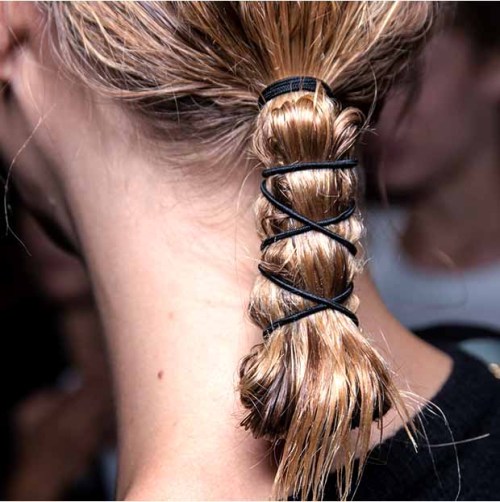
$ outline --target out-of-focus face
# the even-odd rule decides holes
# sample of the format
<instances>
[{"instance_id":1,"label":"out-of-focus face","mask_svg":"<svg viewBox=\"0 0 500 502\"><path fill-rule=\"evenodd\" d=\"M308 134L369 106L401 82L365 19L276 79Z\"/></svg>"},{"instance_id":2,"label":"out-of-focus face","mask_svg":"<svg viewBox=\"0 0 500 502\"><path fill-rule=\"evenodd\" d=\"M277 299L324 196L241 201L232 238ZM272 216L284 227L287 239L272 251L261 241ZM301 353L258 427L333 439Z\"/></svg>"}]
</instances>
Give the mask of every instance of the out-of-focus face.
<instances>
[{"instance_id":1,"label":"out-of-focus face","mask_svg":"<svg viewBox=\"0 0 500 502\"><path fill-rule=\"evenodd\" d=\"M472 164L470 160L492 134L498 133L496 93L500 93L491 88L491 70L489 61L478 61L477 52L465 35L450 31L434 37L424 51L420 85L412 97L410 86L415 83L403 83L395 86L382 110L377 127L377 136L374 140L379 169L379 180L387 190L395 192L414 192L427 189L435 183L441 183L448 177L452 177L460 170Z\"/></svg>"}]
</instances>

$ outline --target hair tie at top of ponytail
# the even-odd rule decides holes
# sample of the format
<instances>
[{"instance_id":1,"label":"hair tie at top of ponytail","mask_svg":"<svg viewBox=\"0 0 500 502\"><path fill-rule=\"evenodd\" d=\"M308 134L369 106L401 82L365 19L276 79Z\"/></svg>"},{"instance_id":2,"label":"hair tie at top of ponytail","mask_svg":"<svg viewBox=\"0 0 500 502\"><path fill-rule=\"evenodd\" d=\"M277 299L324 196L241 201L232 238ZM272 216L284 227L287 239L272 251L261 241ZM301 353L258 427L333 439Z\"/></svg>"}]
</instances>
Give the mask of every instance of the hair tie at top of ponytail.
<instances>
[{"instance_id":1,"label":"hair tie at top of ponytail","mask_svg":"<svg viewBox=\"0 0 500 502\"><path fill-rule=\"evenodd\" d=\"M273 82L264 89L259 97L258 102L259 110L269 101L280 95L285 94L290 92L305 91L315 92L317 87L318 82L322 85L329 97L333 99L334 94L331 88L323 80L309 76L292 76Z\"/></svg>"}]
</instances>

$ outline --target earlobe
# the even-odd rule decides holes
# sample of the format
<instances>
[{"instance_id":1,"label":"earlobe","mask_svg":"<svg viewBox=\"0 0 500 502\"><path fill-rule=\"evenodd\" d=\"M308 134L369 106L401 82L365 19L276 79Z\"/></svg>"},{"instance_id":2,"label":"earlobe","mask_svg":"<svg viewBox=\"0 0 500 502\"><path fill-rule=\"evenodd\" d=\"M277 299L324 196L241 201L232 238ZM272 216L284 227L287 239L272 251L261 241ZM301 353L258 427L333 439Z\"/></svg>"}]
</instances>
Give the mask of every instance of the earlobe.
<instances>
[{"instance_id":1,"label":"earlobe","mask_svg":"<svg viewBox=\"0 0 500 502\"><path fill-rule=\"evenodd\" d=\"M34 2L0 2L0 82L4 83L8 83L11 78L14 65L14 61L16 53L21 45L29 39L29 35L34 27L37 17L37 8Z\"/></svg>"}]
</instances>

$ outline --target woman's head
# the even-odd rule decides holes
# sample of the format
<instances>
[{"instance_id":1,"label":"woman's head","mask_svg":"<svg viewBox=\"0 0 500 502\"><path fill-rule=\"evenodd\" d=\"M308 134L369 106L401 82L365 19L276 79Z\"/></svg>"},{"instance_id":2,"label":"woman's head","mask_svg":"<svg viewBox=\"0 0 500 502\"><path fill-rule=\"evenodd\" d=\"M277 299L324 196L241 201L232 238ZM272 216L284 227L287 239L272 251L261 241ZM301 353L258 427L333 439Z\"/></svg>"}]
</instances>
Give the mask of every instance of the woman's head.
<instances>
[{"instance_id":1,"label":"woman's head","mask_svg":"<svg viewBox=\"0 0 500 502\"><path fill-rule=\"evenodd\" d=\"M38 211L55 220L76 244L85 239L77 221L103 208L103 197L111 213L116 202L117 187L140 186L120 193L131 200L146 195L154 206L154 193L174 194L187 185L199 195L188 208L179 196L177 214L195 216L201 207L221 208L221 195L264 167L353 157L358 139L372 111L397 75L407 66L411 52L421 43L430 26L435 8L432 3L340 2L214 2L43 3L31 13L11 11L17 22L18 39L5 46L14 64L5 67L3 77L12 87L1 113L15 121L15 138L3 146L8 157L23 147L15 169L20 183ZM373 419L392 407L405 416L405 408L386 365L353 320L329 308L275 329L264 343L258 343L240 365L240 395L247 412L242 423L258 437L266 437L282 449L273 496L284 498L291 492L318 495L329 471L337 465L342 496L346 496L353 476L354 454L366 457ZM308 231L272 243L262 249L261 266L296 287L328 300L346 291L363 265L349 248L319 232ZM356 171L319 169L275 175L266 186L280 202L312 221L333 219L353 205L357 197ZM262 329L284 316L293 316L315 304L262 277L258 277L249 303L252 320ZM302 226L261 195L255 204L259 234L262 240ZM270 82L292 75L317 77L332 89L333 99L319 85L315 92L300 91L283 94L258 107L258 96ZM362 236L362 221L357 211L344 221L324 225L355 245ZM354 294L345 300L345 307L355 312L358 301ZM136 172L141 157L150 167ZM26 51L20 56L14 53L14 42ZM352 427L358 427L357 441L352 441ZM200 224L186 217L185 226Z\"/></svg>"}]
</instances>

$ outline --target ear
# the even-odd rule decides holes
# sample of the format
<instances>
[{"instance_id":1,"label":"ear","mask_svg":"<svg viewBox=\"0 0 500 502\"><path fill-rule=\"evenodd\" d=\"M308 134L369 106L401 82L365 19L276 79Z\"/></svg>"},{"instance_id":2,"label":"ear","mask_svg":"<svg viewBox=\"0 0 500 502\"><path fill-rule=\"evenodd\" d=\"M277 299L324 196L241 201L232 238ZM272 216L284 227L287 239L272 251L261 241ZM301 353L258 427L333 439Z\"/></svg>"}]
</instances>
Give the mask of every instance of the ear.
<instances>
[{"instance_id":1,"label":"ear","mask_svg":"<svg viewBox=\"0 0 500 502\"><path fill-rule=\"evenodd\" d=\"M40 13L34 1L32 2L12 1L14 2L0 2L0 82L7 83L12 77L12 73L15 67L15 60L21 46L29 40L34 32L37 24L40 20Z\"/></svg>"}]
</instances>

